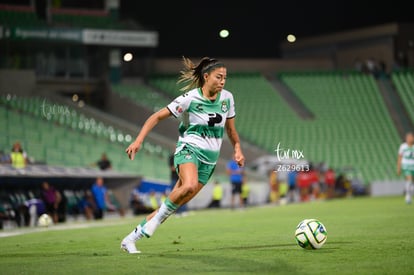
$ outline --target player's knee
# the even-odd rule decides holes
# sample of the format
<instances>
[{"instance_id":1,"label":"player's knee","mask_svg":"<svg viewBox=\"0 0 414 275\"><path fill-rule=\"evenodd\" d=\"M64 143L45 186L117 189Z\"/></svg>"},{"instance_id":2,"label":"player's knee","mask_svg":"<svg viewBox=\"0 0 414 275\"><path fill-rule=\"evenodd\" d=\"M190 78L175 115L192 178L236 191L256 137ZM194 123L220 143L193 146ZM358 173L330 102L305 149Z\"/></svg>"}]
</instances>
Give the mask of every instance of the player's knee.
<instances>
[{"instance_id":1,"label":"player's knee","mask_svg":"<svg viewBox=\"0 0 414 275\"><path fill-rule=\"evenodd\" d=\"M196 194L198 190L198 183L196 182L187 182L182 185L182 191L185 196L192 195Z\"/></svg>"}]
</instances>

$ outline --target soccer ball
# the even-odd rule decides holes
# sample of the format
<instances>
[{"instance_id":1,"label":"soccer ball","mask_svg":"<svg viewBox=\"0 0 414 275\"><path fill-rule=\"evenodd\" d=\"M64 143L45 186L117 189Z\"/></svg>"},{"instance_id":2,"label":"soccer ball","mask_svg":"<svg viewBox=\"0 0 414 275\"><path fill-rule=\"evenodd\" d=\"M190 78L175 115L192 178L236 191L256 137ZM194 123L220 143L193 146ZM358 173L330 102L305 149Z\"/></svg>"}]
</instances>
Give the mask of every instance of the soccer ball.
<instances>
[{"instance_id":1,"label":"soccer ball","mask_svg":"<svg viewBox=\"0 0 414 275\"><path fill-rule=\"evenodd\" d=\"M327 231L325 227L319 220L315 219L305 219L300 222L296 228L295 235L295 239L298 245L303 248L310 250L315 249L319 249L323 246L327 239Z\"/></svg>"},{"instance_id":2,"label":"soccer ball","mask_svg":"<svg viewBox=\"0 0 414 275\"><path fill-rule=\"evenodd\" d=\"M47 214L45 213L41 215L38 219L38 225L42 227L47 227L53 224L52 218Z\"/></svg>"}]
</instances>

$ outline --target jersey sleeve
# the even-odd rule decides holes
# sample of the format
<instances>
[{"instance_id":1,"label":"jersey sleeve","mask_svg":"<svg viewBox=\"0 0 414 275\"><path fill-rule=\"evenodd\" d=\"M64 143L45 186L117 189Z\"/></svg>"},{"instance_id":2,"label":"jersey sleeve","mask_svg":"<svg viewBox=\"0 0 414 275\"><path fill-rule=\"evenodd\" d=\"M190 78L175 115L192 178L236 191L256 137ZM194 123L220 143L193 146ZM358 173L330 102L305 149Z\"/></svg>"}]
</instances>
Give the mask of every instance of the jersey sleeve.
<instances>
[{"instance_id":1,"label":"jersey sleeve","mask_svg":"<svg viewBox=\"0 0 414 275\"><path fill-rule=\"evenodd\" d=\"M179 117L187 110L191 102L191 96L188 94L190 93L183 93L185 94L179 96L172 101L172 102L167 105L167 107L174 117L178 118Z\"/></svg>"},{"instance_id":2,"label":"jersey sleeve","mask_svg":"<svg viewBox=\"0 0 414 275\"><path fill-rule=\"evenodd\" d=\"M229 103L230 107L229 109L227 118L229 119L230 118L234 118L236 115L235 108L235 104L233 95L230 93L229 99Z\"/></svg>"},{"instance_id":3,"label":"jersey sleeve","mask_svg":"<svg viewBox=\"0 0 414 275\"><path fill-rule=\"evenodd\" d=\"M401 144L398 151L398 155L402 155L404 150L404 144Z\"/></svg>"}]
</instances>

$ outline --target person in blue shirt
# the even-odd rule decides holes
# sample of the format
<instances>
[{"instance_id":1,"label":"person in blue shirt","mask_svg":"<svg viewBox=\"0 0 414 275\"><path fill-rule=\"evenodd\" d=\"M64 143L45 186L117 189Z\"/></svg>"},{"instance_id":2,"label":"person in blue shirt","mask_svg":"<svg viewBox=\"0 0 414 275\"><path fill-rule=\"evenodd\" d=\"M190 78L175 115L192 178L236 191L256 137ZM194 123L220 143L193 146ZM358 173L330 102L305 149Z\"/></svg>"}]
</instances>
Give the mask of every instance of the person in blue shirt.
<instances>
[{"instance_id":1,"label":"person in blue shirt","mask_svg":"<svg viewBox=\"0 0 414 275\"><path fill-rule=\"evenodd\" d=\"M287 176L288 190L288 202L295 202L296 183L296 181L298 173L296 170L293 170L289 172Z\"/></svg>"},{"instance_id":2,"label":"person in blue shirt","mask_svg":"<svg viewBox=\"0 0 414 275\"><path fill-rule=\"evenodd\" d=\"M232 159L227 164L226 170L230 181L232 190L231 193L232 194L231 199L231 208L235 208L235 200L237 196L239 199L239 207L244 207L244 201L242 195L242 184L244 180L244 168L239 165L236 161Z\"/></svg>"},{"instance_id":3,"label":"person in blue shirt","mask_svg":"<svg viewBox=\"0 0 414 275\"><path fill-rule=\"evenodd\" d=\"M95 201L96 207L94 215L95 220L96 219L102 219L105 211L108 209L106 208L111 208L111 204L109 200L108 191L106 187L104 185L104 181L102 177L98 177L92 187L91 190L92 193Z\"/></svg>"}]
</instances>

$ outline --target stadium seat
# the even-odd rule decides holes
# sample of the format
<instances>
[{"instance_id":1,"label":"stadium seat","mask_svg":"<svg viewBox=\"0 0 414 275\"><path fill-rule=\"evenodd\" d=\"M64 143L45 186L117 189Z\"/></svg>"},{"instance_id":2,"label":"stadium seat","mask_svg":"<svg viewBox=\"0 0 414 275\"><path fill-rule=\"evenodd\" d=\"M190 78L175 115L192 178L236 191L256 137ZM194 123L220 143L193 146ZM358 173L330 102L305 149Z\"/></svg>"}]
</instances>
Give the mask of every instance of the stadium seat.
<instances>
[{"instance_id":1,"label":"stadium seat","mask_svg":"<svg viewBox=\"0 0 414 275\"><path fill-rule=\"evenodd\" d=\"M68 106L64 106L70 113L54 113L48 115L32 111L40 108L44 103L52 105L53 102L35 97L24 97L1 95L0 100L0 113L6 114L5 120L0 121L7 131L0 139L0 147L7 152L14 141L19 140L23 143L24 148L32 159L37 162L44 162L51 165L76 166L87 166L97 161L103 152L107 153L115 170L127 173L141 173L145 177L167 180L169 179L169 170L167 165L160 167L159 163L160 159L167 164L167 158L162 153L165 148L146 142L142 154L138 154L137 161L131 162L124 153L126 145L125 134L114 126L105 124L93 118L73 110ZM145 160L138 166L138 162L145 155Z\"/></svg>"}]
</instances>

